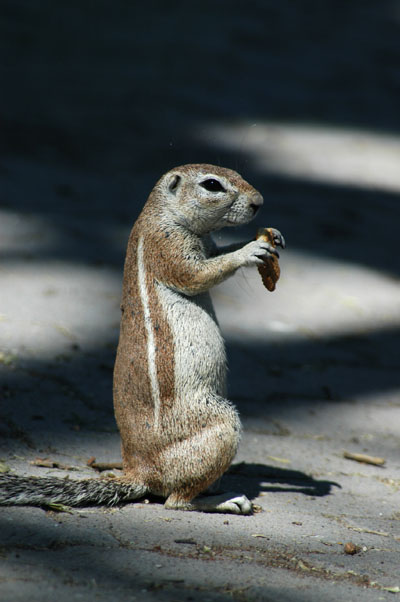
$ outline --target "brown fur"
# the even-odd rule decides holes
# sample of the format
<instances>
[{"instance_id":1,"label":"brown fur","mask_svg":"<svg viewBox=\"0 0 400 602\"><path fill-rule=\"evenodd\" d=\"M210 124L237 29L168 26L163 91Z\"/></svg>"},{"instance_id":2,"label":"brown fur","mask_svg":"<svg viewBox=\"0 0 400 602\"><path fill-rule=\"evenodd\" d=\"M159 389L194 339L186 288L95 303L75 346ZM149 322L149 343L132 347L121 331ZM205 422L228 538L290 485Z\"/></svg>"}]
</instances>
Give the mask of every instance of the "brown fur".
<instances>
[{"instance_id":1,"label":"brown fur","mask_svg":"<svg viewBox=\"0 0 400 602\"><path fill-rule=\"evenodd\" d=\"M170 218L163 179L157 183L131 233L128 245L124 274L122 307L121 332L114 373L114 400L115 414L121 435L124 472L137 483L144 484L152 491L169 497L168 505L191 500L219 477L227 468L235 456L240 426L236 412L226 400L215 407L199 404L192 408L192 399L187 399L185 409L175 407L177 394L176 387L174 336L159 298L157 286L161 284L191 297L202 293L234 272L239 266L231 254L211 258L208 239L209 225L202 222L202 215L197 220L194 212L203 210L196 207L187 209L185 205L191 200L190 177L185 185L185 174L212 173L225 177L247 198L260 205L260 194L235 172L209 165L187 165L172 170L184 181L174 210L184 213L180 223ZM155 343L157 375L159 385L161 428L154 428L154 403L148 371L149 367L146 346L147 337L138 276L138 244L141 236L143 240L143 254L152 330ZM216 387L216 396L221 395L225 386L223 373Z\"/></svg>"}]
</instances>

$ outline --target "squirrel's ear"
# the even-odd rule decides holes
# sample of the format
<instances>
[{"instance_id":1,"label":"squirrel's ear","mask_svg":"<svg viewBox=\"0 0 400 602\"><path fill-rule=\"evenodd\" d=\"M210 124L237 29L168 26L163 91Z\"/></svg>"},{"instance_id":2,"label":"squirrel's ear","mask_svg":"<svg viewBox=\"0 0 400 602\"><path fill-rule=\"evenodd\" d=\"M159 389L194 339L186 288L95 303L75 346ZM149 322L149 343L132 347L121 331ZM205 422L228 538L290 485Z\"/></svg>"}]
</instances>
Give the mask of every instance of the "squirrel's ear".
<instances>
[{"instance_id":1,"label":"squirrel's ear","mask_svg":"<svg viewBox=\"0 0 400 602\"><path fill-rule=\"evenodd\" d=\"M168 190L173 194L175 194L179 186L181 180L181 176L174 174L168 185Z\"/></svg>"}]
</instances>

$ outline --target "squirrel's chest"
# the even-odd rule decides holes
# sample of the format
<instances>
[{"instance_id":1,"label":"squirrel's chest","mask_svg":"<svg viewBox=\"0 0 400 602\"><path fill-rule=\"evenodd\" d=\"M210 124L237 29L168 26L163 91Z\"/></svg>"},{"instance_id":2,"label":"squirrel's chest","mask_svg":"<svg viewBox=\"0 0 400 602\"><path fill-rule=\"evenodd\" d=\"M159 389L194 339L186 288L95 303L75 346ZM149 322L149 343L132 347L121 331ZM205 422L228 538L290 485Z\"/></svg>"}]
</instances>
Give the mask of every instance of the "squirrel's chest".
<instances>
[{"instance_id":1,"label":"squirrel's chest","mask_svg":"<svg viewBox=\"0 0 400 602\"><path fill-rule=\"evenodd\" d=\"M190 348L203 349L208 349L210 344L215 348L222 339L210 296L208 292L191 297L187 297L176 292L161 284L156 284L155 289L155 293L161 306L163 315L170 327L174 341L174 347L187 345Z\"/></svg>"},{"instance_id":2,"label":"squirrel's chest","mask_svg":"<svg viewBox=\"0 0 400 602\"><path fill-rule=\"evenodd\" d=\"M199 390L205 387L218 391L222 391L225 385L226 360L224 343L220 331L209 294L205 293L192 297L185 297L163 285L157 284L156 291L164 317L168 323L172 338L175 372L175 382L176 388L182 395L189 389Z\"/></svg>"}]
</instances>

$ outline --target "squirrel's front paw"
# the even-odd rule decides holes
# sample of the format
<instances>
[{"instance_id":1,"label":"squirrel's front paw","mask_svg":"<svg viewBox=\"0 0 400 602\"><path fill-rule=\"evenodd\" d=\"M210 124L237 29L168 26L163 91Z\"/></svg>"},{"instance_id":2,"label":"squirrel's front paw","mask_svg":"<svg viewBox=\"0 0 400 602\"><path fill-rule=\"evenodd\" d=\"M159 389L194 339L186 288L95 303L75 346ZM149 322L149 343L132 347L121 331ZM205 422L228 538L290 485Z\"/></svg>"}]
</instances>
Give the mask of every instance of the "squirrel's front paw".
<instances>
[{"instance_id":1,"label":"squirrel's front paw","mask_svg":"<svg viewBox=\"0 0 400 602\"><path fill-rule=\"evenodd\" d=\"M279 254L272 244L261 240L257 240L249 243L243 247L237 252L240 254L241 264L243 266L262 265L265 259L273 257L279 258Z\"/></svg>"}]
</instances>

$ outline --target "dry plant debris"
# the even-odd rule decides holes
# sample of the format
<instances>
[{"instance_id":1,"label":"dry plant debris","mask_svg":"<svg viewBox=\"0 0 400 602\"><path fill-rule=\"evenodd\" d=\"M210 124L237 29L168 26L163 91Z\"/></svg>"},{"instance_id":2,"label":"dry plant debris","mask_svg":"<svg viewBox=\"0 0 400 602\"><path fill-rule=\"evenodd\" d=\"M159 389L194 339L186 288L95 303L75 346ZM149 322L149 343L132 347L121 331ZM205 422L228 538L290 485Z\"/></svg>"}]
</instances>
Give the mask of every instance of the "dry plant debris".
<instances>
[{"instance_id":1,"label":"dry plant debris","mask_svg":"<svg viewBox=\"0 0 400 602\"><path fill-rule=\"evenodd\" d=\"M379 466L383 466L386 461L384 458L371 456L369 455L358 453L353 453L345 451L343 453L343 457L347 459L353 460L358 462L363 463Z\"/></svg>"}]
</instances>

